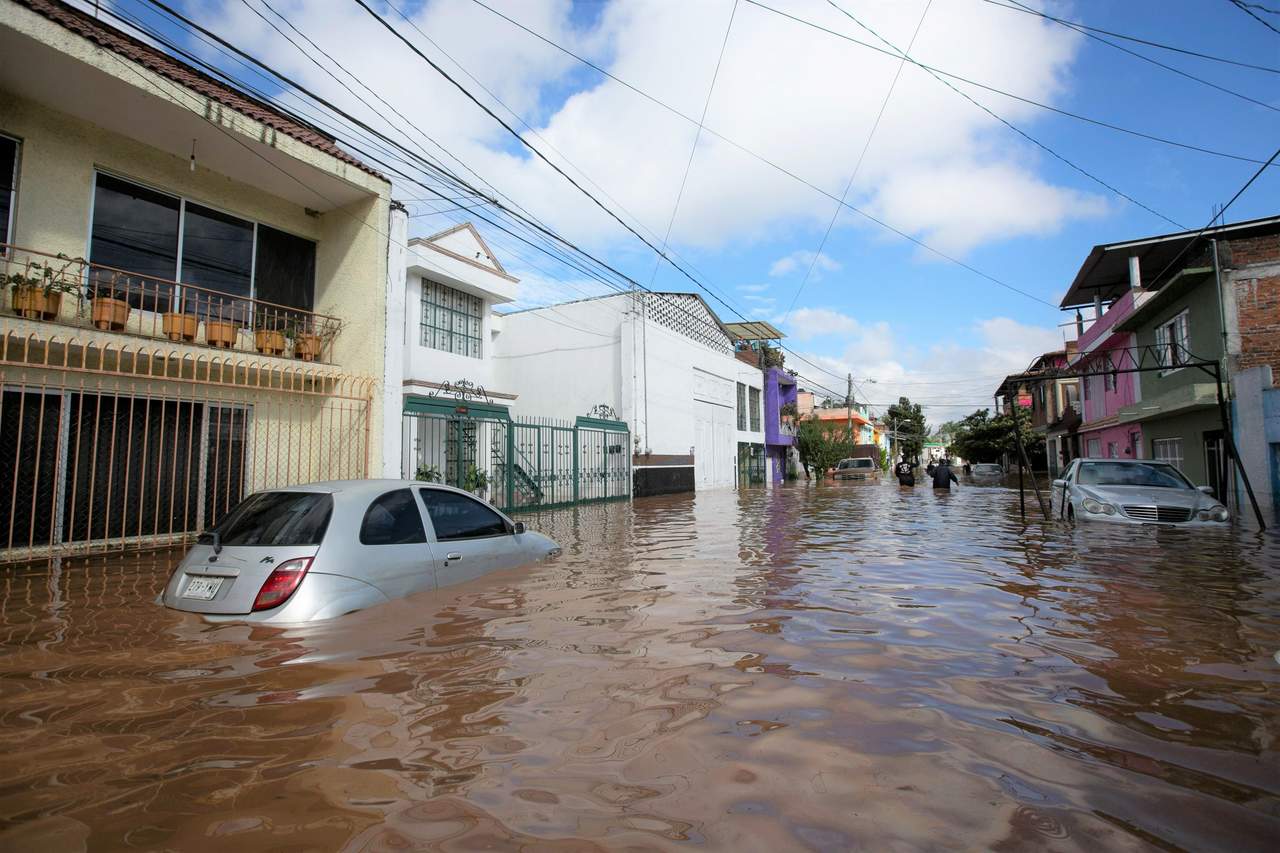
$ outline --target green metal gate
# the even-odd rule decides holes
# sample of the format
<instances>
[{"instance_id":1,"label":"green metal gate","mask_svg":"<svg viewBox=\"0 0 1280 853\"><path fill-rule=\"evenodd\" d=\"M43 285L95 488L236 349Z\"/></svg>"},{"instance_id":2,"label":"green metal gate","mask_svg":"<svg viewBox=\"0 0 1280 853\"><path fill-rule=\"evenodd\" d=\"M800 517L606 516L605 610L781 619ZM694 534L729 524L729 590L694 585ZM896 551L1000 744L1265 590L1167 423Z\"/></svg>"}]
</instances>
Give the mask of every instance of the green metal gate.
<instances>
[{"instance_id":1,"label":"green metal gate","mask_svg":"<svg viewBox=\"0 0 1280 853\"><path fill-rule=\"evenodd\" d=\"M541 418L512 420L506 407L495 404L413 397L406 400L403 416L403 477L450 484L483 497L506 511L563 506L584 502L631 497L630 438L627 425L620 421L579 416L575 421Z\"/></svg>"}]
</instances>

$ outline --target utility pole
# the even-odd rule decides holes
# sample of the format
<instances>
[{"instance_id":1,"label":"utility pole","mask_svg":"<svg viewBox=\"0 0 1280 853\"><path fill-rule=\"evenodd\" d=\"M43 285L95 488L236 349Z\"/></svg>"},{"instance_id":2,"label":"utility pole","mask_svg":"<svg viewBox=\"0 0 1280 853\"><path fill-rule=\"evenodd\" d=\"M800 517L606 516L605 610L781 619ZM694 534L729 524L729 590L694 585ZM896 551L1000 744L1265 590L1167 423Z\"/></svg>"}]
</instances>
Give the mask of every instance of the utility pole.
<instances>
[{"instance_id":1,"label":"utility pole","mask_svg":"<svg viewBox=\"0 0 1280 853\"><path fill-rule=\"evenodd\" d=\"M852 420L852 381L851 372L847 376L847 386L846 403L848 442L853 445Z\"/></svg>"}]
</instances>

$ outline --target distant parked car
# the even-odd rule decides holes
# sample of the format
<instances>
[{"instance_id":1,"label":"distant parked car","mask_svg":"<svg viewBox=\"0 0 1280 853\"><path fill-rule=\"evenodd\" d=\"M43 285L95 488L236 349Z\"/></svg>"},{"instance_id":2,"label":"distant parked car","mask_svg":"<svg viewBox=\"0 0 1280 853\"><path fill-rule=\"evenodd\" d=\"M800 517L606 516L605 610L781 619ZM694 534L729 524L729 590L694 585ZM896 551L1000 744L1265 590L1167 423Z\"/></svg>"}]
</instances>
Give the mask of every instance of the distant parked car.
<instances>
[{"instance_id":1,"label":"distant parked car","mask_svg":"<svg viewBox=\"0 0 1280 853\"><path fill-rule=\"evenodd\" d=\"M1213 497L1208 487L1195 487L1175 466L1156 460L1078 459L1070 464L1061 478L1053 481L1052 497L1055 515L1072 521L1095 520L1132 524L1194 526L1220 526L1230 520L1229 510Z\"/></svg>"},{"instance_id":2,"label":"distant parked car","mask_svg":"<svg viewBox=\"0 0 1280 853\"><path fill-rule=\"evenodd\" d=\"M984 481L988 482L1001 480L1004 475L1004 471L1001 465L994 463L976 463L971 466L971 478L977 481Z\"/></svg>"},{"instance_id":3,"label":"distant parked car","mask_svg":"<svg viewBox=\"0 0 1280 853\"><path fill-rule=\"evenodd\" d=\"M847 480L879 480L880 469L874 460L869 458L848 458L840 461L833 473L834 479Z\"/></svg>"},{"instance_id":4,"label":"distant parked car","mask_svg":"<svg viewBox=\"0 0 1280 853\"><path fill-rule=\"evenodd\" d=\"M299 622L327 619L417 592L460 583L491 572L530 563L560 553L557 543L540 533L529 531L488 504L457 488L417 481L357 480L319 483L255 493L244 500L214 528L203 533L173 573L161 599L166 606L220 620L260 622Z\"/></svg>"}]
</instances>

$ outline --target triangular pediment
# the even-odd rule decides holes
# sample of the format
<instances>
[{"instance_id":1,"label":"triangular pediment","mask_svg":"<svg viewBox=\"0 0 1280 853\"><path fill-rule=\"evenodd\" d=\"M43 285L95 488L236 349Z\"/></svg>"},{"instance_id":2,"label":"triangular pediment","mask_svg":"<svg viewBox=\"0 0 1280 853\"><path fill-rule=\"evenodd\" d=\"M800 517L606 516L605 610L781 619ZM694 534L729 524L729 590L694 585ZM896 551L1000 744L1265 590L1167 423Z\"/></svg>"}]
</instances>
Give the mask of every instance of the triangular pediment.
<instances>
[{"instance_id":1,"label":"triangular pediment","mask_svg":"<svg viewBox=\"0 0 1280 853\"><path fill-rule=\"evenodd\" d=\"M500 262L487 245L475 227L468 221L434 235L424 238L422 242L429 243L454 255L492 270L500 274L507 275L506 271Z\"/></svg>"}]
</instances>

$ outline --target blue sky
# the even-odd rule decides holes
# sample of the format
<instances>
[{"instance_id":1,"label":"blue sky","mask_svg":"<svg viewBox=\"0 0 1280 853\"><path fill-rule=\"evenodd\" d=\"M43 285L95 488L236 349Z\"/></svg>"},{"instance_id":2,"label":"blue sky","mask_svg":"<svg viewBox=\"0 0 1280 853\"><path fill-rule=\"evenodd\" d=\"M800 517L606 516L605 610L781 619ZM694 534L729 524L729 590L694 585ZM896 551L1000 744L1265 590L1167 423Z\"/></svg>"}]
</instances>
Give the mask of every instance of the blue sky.
<instances>
[{"instance_id":1,"label":"blue sky","mask_svg":"<svg viewBox=\"0 0 1280 853\"><path fill-rule=\"evenodd\" d=\"M796 294L836 203L741 153L715 134L750 148L838 197L865 144L868 152L848 200L898 229L1042 300L1056 304L1088 250L1096 243L1179 230L1052 158L910 64L903 69L874 136L867 138L900 62L738 0L567 3L562 0L485 1L688 116L707 115L674 222L670 219L696 133L695 126L570 59L468 0L402 4L418 31L383 5L386 18L626 220L661 244L670 221L670 248L738 311L782 325L795 368L812 383L842 389L837 377L852 371L863 399L884 404L904 393L927 404L934 423L987 404L995 379L1061 339L1062 313L941 259L847 210L838 218L814 274ZM1205 148L1264 160L1280 143L1280 76L1122 42L1127 48L1271 105L1256 106L1033 16L979 0L837 0L837 4L904 49L919 26L911 56L922 62L1076 113ZM296 25L482 177L559 232L654 289L691 290L692 285L604 215L348 1L268 0ZM1187 228L1198 228L1253 172L1257 166L1134 138L959 84L969 95L1079 166ZM1224 0L1031 3L1087 25L1280 69L1280 37ZM262 0L184 1L191 16L399 138L424 146L404 124L375 116L248 10ZM599 284L478 222L505 265L524 280L523 306L601 291ZM823 0L760 0L768 5L870 43L876 39ZM1280 168L1272 168L1228 212L1229 221L1274 214L1280 197ZM413 202L413 233L440 231L468 214L441 203ZM724 54L709 104L706 98L723 42ZM396 189L403 198L426 195L409 184ZM726 321L738 317L711 298Z\"/></svg>"}]
</instances>

